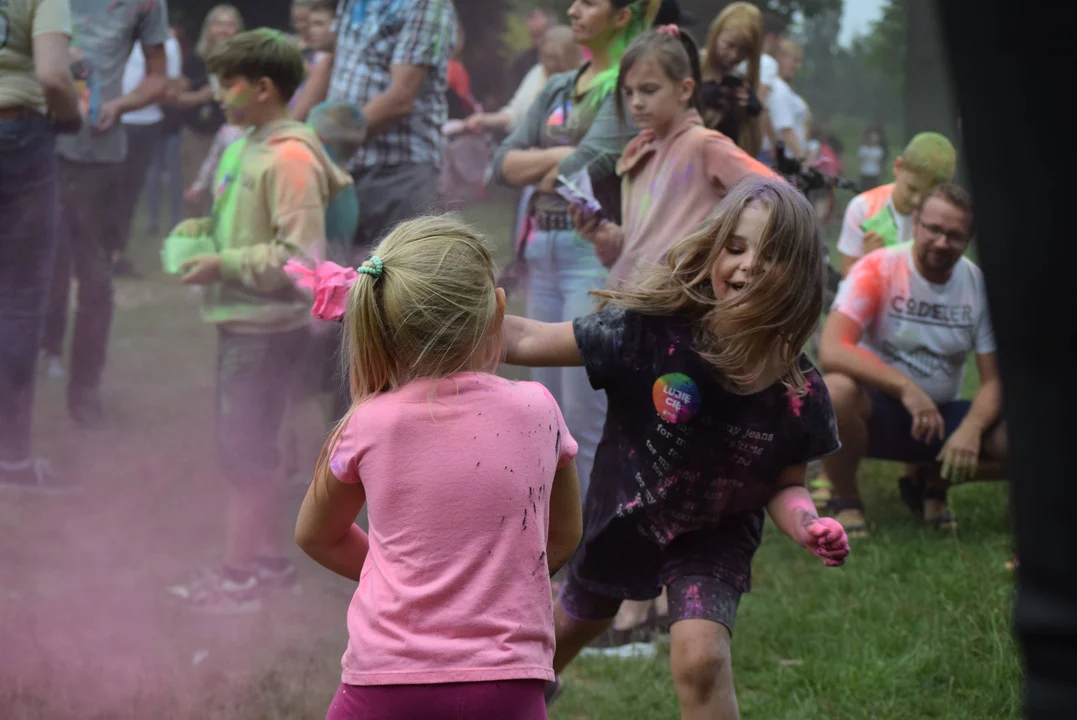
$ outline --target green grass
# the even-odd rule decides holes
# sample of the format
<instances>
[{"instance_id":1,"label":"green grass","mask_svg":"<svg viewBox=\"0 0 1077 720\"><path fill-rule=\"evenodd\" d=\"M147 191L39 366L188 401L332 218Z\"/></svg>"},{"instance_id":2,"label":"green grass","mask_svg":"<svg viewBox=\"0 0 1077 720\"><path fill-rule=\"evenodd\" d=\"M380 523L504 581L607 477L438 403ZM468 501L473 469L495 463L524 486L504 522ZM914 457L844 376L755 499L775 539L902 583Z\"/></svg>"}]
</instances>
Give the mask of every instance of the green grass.
<instances>
[{"instance_id":1,"label":"green grass","mask_svg":"<svg viewBox=\"0 0 1077 720\"><path fill-rule=\"evenodd\" d=\"M220 557L222 481L214 460L212 427L214 334L198 320L196 297L170 279L155 275L146 281L122 282L104 397L116 427L98 434L75 433L62 413L62 385L44 381L39 394L37 442L64 470L81 474L88 488L81 498L4 497L0 505L0 713L3 720L279 719L322 717L339 680L339 659L346 641L345 614L352 587L309 563L303 563L303 597L278 601L257 617L236 620L193 618L167 601L162 588ZM754 566L754 590L742 600L733 647L735 679L744 717L768 720L844 720L1003 719L1019 717L1019 663L1009 629L1013 579L1003 564L1011 557L1007 495L1003 483L956 488L951 501L961 526L953 536L939 535L913 521L896 498L897 466L871 462L864 467L863 487L874 536L854 545L846 567L830 570L769 527ZM679 716L664 651L655 660L580 659L566 673L566 691L550 715L555 719L660 720ZM488 203L465 214L491 235L504 259L512 210L497 192ZM325 429L307 408L301 430L305 466L311 466ZM156 244L146 239L135 254L140 268L153 267Z\"/></svg>"}]
</instances>

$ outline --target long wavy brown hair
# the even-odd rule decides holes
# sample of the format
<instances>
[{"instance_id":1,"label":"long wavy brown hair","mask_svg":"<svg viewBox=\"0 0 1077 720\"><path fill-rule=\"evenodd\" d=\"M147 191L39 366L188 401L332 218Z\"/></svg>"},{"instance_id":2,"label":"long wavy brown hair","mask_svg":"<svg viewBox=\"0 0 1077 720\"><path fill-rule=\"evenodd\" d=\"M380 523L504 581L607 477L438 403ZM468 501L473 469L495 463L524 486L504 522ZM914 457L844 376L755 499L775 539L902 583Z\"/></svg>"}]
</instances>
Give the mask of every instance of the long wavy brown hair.
<instances>
[{"instance_id":1,"label":"long wavy brown hair","mask_svg":"<svg viewBox=\"0 0 1077 720\"><path fill-rule=\"evenodd\" d=\"M637 283L623 289L596 291L595 296L608 303L649 315L679 315L691 318L695 325L695 350L733 384L746 388L756 383L767 369L776 368L783 382L796 393L804 393L805 379L798 358L818 323L823 309L826 253L821 233L811 202L784 181L749 177L731 189L708 219L669 252L664 262L645 272ZM745 208L755 205L769 210L753 270L754 280L734 298L718 301L712 283L712 271L736 231Z\"/></svg>"}]
</instances>

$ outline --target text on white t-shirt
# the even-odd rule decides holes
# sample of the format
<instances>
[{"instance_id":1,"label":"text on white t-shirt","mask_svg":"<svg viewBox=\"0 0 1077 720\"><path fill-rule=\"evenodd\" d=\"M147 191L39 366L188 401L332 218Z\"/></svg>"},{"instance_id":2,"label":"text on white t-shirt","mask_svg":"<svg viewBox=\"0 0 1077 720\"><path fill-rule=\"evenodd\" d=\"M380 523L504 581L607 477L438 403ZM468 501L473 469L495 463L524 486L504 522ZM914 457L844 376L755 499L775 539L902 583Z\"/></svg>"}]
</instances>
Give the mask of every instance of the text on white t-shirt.
<instances>
[{"instance_id":1,"label":"text on white t-shirt","mask_svg":"<svg viewBox=\"0 0 1077 720\"><path fill-rule=\"evenodd\" d=\"M953 402L959 396L968 354L973 351L980 355L994 353L997 348L989 313L982 271L969 259L961 257L946 284L934 284L923 278L915 268L910 242L872 252L857 262L841 285L832 309L849 317L863 329L861 344L888 365L907 375L937 403Z\"/></svg>"}]
</instances>

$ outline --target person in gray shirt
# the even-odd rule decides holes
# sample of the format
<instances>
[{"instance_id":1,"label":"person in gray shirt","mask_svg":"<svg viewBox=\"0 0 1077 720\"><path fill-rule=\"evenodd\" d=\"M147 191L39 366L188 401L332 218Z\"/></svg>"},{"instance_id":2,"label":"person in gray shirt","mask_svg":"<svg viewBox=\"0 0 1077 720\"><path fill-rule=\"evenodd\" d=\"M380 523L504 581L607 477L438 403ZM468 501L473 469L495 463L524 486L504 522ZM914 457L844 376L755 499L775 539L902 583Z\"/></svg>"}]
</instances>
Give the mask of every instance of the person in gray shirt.
<instances>
[{"instance_id":1,"label":"person in gray shirt","mask_svg":"<svg viewBox=\"0 0 1077 720\"><path fill-rule=\"evenodd\" d=\"M576 3L568 10L575 42L589 49L593 59L575 71L553 75L511 135L503 143L494 157L494 172L498 181L515 187L536 186L530 209L530 233L522 252L527 265L527 317L548 322L570 321L595 309L590 291L604 287L607 271L596 256L593 246L574 232L567 201L554 191L557 175L571 177L586 168L596 195L610 219L617 219L620 211L619 180L614 169L620 154L637 129L620 121L615 106L615 88L620 56L631 40L648 29L658 5L656 0L603 0L588 4ZM585 493L605 415L606 395L591 388L583 368L540 368L532 370L532 378L544 384L561 406L570 430L579 443L578 464L581 489Z\"/></svg>"},{"instance_id":2,"label":"person in gray shirt","mask_svg":"<svg viewBox=\"0 0 1077 720\"><path fill-rule=\"evenodd\" d=\"M104 421L99 389L104 367L113 309L111 267L106 249L112 233L116 232L114 192L141 192L141 187L119 187L119 170L128 150L121 115L160 100L166 88L166 61L164 44L168 36L166 0L71 0L73 35L73 68L86 124L79 134L58 138L60 196L74 270L78 283L78 303L67 397L69 414L77 423L94 427ZM122 75L135 42L140 42L147 63L144 82L128 94L122 93Z\"/></svg>"}]
</instances>

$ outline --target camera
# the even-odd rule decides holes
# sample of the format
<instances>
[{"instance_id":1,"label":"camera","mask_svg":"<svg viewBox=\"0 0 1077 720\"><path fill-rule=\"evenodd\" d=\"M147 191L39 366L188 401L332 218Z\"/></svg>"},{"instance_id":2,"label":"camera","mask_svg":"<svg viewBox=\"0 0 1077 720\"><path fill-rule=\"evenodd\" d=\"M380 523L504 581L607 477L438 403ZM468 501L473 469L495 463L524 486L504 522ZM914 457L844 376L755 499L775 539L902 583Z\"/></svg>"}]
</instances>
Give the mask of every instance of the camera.
<instances>
[{"instance_id":1,"label":"camera","mask_svg":"<svg viewBox=\"0 0 1077 720\"><path fill-rule=\"evenodd\" d=\"M703 106L707 108L713 108L725 114L729 109L740 105L736 94L739 89L747 86L744 78L731 74L725 74L719 82L711 80L703 82L700 88L700 99ZM748 103L745 109L750 117L757 117L762 113L763 107L755 93L749 87L748 92L749 96Z\"/></svg>"},{"instance_id":2,"label":"camera","mask_svg":"<svg viewBox=\"0 0 1077 720\"><path fill-rule=\"evenodd\" d=\"M840 176L831 176L814 167L808 166L788 153L784 143L778 142L775 147L775 170L798 188L804 195L817 190L842 189L857 191L858 187L856 183Z\"/></svg>"}]
</instances>

